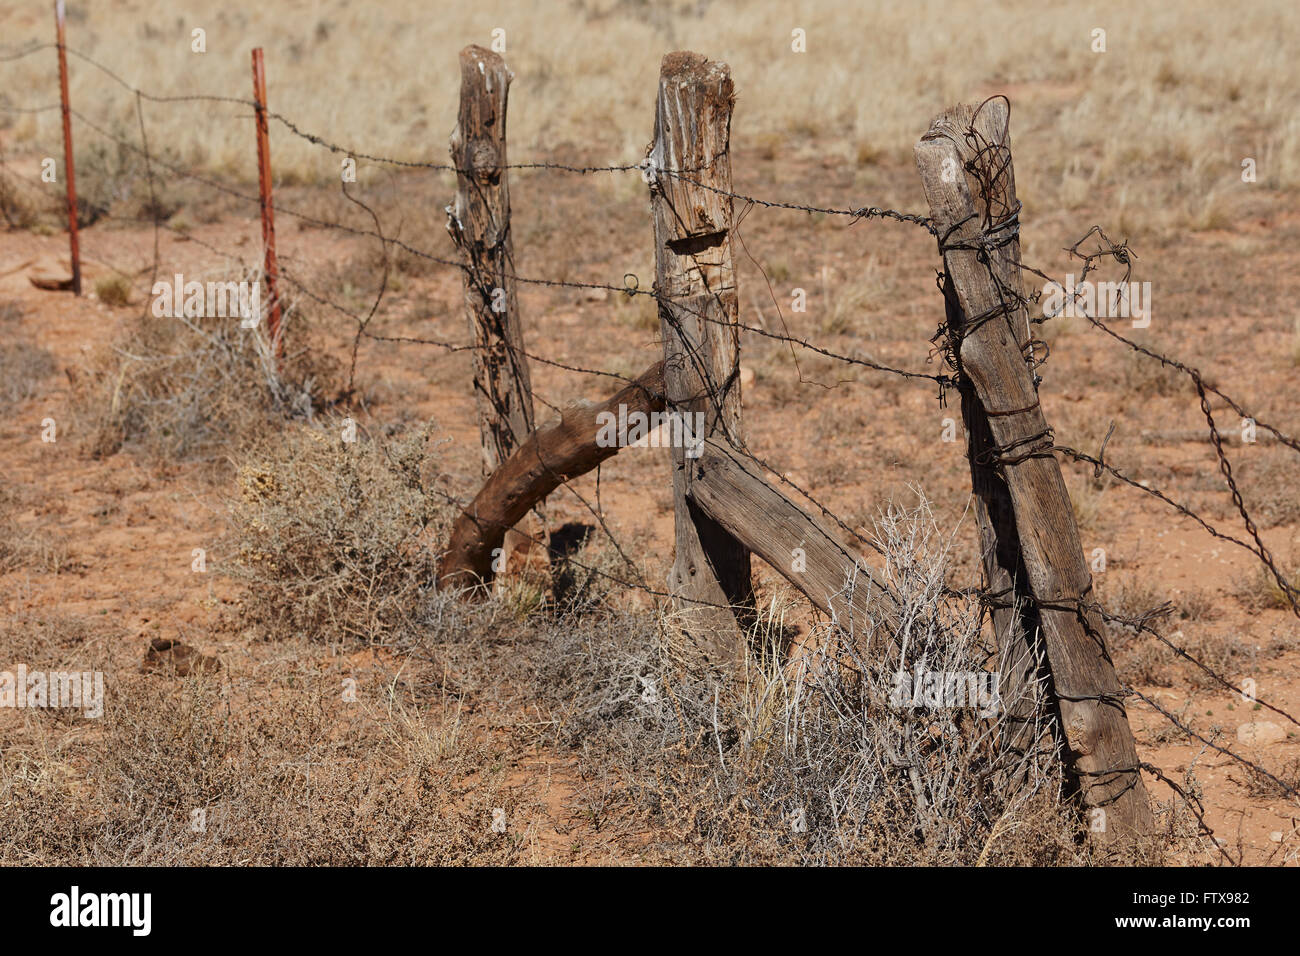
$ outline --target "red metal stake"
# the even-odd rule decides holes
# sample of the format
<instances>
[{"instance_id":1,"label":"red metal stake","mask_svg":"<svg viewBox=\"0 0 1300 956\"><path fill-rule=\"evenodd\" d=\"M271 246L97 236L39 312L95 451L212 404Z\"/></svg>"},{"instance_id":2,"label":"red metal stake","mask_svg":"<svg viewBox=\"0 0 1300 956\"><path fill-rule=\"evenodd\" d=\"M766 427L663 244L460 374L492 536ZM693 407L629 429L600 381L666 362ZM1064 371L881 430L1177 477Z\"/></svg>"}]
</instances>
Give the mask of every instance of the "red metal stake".
<instances>
[{"instance_id":1,"label":"red metal stake","mask_svg":"<svg viewBox=\"0 0 1300 956\"><path fill-rule=\"evenodd\" d=\"M55 0L58 57L60 78L65 164L65 173L69 223L70 251L72 278L72 289L75 295L80 296L82 291L73 151L65 36L65 12L63 0Z\"/></svg>"},{"instance_id":2,"label":"red metal stake","mask_svg":"<svg viewBox=\"0 0 1300 956\"><path fill-rule=\"evenodd\" d=\"M258 167L262 230L265 253L265 273L269 304L268 332L277 361L283 358L283 344L280 332L281 312L277 289L278 272L272 200L272 186L266 101L266 88L262 48L252 50L252 67L257 126Z\"/></svg>"}]
</instances>

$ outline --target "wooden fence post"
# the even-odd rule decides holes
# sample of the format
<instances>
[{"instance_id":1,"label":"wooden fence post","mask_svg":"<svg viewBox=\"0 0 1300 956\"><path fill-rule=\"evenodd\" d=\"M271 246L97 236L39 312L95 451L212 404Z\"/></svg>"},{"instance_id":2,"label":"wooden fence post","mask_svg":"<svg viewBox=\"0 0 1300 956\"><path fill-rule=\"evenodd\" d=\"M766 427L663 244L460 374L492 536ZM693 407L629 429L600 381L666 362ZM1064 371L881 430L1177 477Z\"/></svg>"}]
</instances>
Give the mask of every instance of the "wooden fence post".
<instances>
[{"instance_id":1,"label":"wooden fence post","mask_svg":"<svg viewBox=\"0 0 1300 956\"><path fill-rule=\"evenodd\" d=\"M1153 820L1118 682L1105 643L1104 620L1088 605L1091 583L1067 489L1051 449L1051 435L1040 407L1037 386L1023 350L1028 314L1023 300L1018 237L1018 212L1008 134L1009 113L1002 101L990 100L978 111L963 105L941 113L915 147L916 160L962 322L953 332L960 374L969 381L989 430L991 445L982 457L1005 483L1013 513L1016 538L1011 543L1005 515L990 524L1001 552L1016 546L1039 617L1051 679L1049 691L1059 711L1069 772L1077 781L1083 803L1091 812L1092 830L1104 843L1151 832ZM980 167L982 209L977 209L964 171L967 160Z\"/></svg>"},{"instance_id":2,"label":"wooden fence post","mask_svg":"<svg viewBox=\"0 0 1300 956\"><path fill-rule=\"evenodd\" d=\"M281 306L278 294L278 262L276 252L274 219L272 199L272 173L269 146L269 132L266 112L267 98L262 48L254 48L252 52L252 67L256 122L260 205L264 252L264 267L268 297L268 335L277 364L283 358L283 338L281 330Z\"/></svg>"},{"instance_id":3,"label":"wooden fence post","mask_svg":"<svg viewBox=\"0 0 1300 956\"><path fill-rule=\"evenodd\" d=\"M663 57L658 90L654 137L649 162L656 259L656 290L664 346L666 402L670 412L705 424L697 440L713 437L727 444L737 444L740 434L741 396L739 369L738 305L731 245L732 213L729 135L734 93L728 66L689 52L674 52ZM671 448L675 517L675 556L668 584L683 629L716 665L733 663L741 647L739 638L753 607L749 551L691 499L693 459L684 447Z\"/></svg>"},{"instance_id":4,"label":"wooden fence post","mask_svg":"<svg viewBox=\"0 0 1300 956\"><path fill-rule=\"evenodd\" d=\"M458 191L453 205L448 207L448 230L465 258L464 291L467 313L474 341L474 388L479 415L484 475L491 475L520 446L534 428L534 407L515 288L506 149L506 119L508 91L513 75L499 55L474 44L460 52L461 84L458 123L451 137L451 157L457 171Z\"/></svg>"},{"instance_id":5,"label":"wooden fence post","mask_svg":"<svg viewBox=\"0 0 1300 956\"><path fill-rule=\"evenodd\" d=\"M994 597L990 616L998 650L999 695L1005 711L1006 741L1014 751L1032 755L1024 767L1025 771L1051 757L1054 743L1050 727L1045 726L1046 684L1049 674L1041 638L1041 622L1032 598L1018 540L1015 515L1009 490L991 460L995 447L989 421L968 377L958 374L958 384L970 471L985 588ZM960 332L965 320L951 276L945 275L943 289L948 327Z\"/></svg>"},{"instance_id":6,"label":"wooden fence post","mask_svg":"<svg viewBox=\"0 0 1300 956\"><path fill-rule=\"evenodd\" d=\"M73 144L72 139L65 31L65 9L64 0L55 0L57 46L65 159L65 175L69 225L70 258L72 281L72 290L76 296L80 296L82 291Z\"/></svg>"}]
</instances>

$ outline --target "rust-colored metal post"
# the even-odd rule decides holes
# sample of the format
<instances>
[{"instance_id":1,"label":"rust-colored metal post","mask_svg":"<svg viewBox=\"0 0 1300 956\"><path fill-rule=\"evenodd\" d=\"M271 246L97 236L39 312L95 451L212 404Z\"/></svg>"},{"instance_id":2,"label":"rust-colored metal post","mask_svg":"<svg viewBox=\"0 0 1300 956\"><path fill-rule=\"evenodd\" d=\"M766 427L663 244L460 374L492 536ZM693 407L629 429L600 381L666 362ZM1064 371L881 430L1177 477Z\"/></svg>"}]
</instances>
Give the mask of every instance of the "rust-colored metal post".
<instances>
[{"instance_id":1,"label":"rust-colored metal post","mask_svg":"<svg viewBox=\"0 0 1300 956\"><path fill-rule=\"evenodd\" d=\"M55 0L58 57L60 80L65 163L65 174L69 221L70 255L72 278L72 290L78 297L82 292L74 166L65 35L65 8L63 0Z\"/></svg>"},{"instance_id":2,"label":"rust-colored metal post","mask_svg":"<svg viewBox=\"0 0 1300 956\"><path fill-rule=\"evenodd\" d=\"M256 116L259 185L262 231L265 254L265 273L268 298L268 332L276 360L283 357L283 345L280 329L281 311L277 288L278 274L272 199L272 190L268 127L266 111L266 88L262 48L252 50L252 68Z\"/></svg>"}]
</instances>

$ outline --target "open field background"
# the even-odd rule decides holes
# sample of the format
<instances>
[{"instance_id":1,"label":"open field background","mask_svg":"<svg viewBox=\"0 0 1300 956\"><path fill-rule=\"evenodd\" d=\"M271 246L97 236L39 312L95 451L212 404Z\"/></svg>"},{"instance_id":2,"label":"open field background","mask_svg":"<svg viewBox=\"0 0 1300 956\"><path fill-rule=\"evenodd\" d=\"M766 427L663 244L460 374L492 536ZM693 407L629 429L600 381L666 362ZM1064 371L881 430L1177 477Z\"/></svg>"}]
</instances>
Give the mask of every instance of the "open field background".
<instances>
[{"instance_id":1,"label":"open field background","mask_svg":"<svg viewBox=\"0 0 1300 956\"><path fill-rule=\"evenodd\" d=\"M794 704L771 661L752 661L751 682L727 701L702 701L654 602L577 568L569 600L525 583L471 609L427 589L428 555L411 543L444 539L450 505L478 489L479 459L468 353L365 339L358 347L355 394L344 401L355 321L301 294L289 317L288 395L270 389L250 338L211 326L192 332L142 317L155 250L150 210L162 214L161 273L233 278L259 259L256 207L172 175L152 199L139 157L77 124L78 185L96 209L83 235L88 297L35 290L29 266L66 256L57 187L34 178L43 155L61 156L58 112L0 115L6 231L0 234L0 354L11 411L1 427L0 665L100 667L109 674L109 711L101 722L53 713L0 711L0 858L8 862L1092 862L1046 781L1034 805L1009 807L957 789L944 807L951 826L921 825L914 799L824 724L792 738L773 729ZM643 158L661 53L688 48L729 63L738 88L731 159L738 193L818 205L925 209L910 148L942 107L1008 94L1026 262L1056 276L1072 270L1064 249L1096 222L1137 251L1134 279L1153 283L1153 325L1133 336L1190 364L1285 433L1299 432L1299 74L1283 41L1300 23L1290 4L884 5L574 3L439 9L399 1L375 9L343 4L73 4L68 42L150 93L249 96L248 48L265 47L271 108L327 139L378 156L445 163L457 96L456 52L504 27L511 69L510 159L620 165ZM901 543L913 531L952 584L977 583L964 444L941 441L945 417L933 391L746 334L745 426L752 447L857 529ZM1065 464L1086 553L1105 548L1100 598L1123 615L1174 602L1161 628L1231 680L1256 679L1261 697L1300 713L1300 627L1244 554L1140 495ZM911 227L755 208L742 222L741 319L892 366L932 372L930 339L942 317L933 238ZM1080 319L1047 324L1043 403L1061 444L1094 452L1114 421L1107 459L1240 534L1190 383L1120 350ZM511 173L516 261L521 275L648 287L654 269L645 187L635 172L584 176L522 170ZM1214 833L1246 863L1294 863L1300 850L1297 801L1136 703L1129 708L1142 755L1203 799ZM550 502L549 525L607 523L626 557L597 532L578 553L584 564L661 583L671 557L672 499L662 450L630 449ZM1294 724L1260 713L1146 636L1112 634L1119 675L1195 728L1297 786L1300 750ZM557 363L635 375L661 354L655 311L642 297L520 287L528 347ZM246 192L256 182L251 122L243 106L145 104L151 149L171 163ZM281 214L280 253L290 276L355 315L371 308L386 264L377 243ZM458 273L414 256L396 254L372 332L459 342L467 338ZM447 174L360 162L358 191L393 237L453 259L442 210L455 188ZM1274 442L1229 447L1247 504L1293 580L1300 565L1300 507L1295 456ZM364 229L372 220L337 194L338 157L272 126L278 206ZM73 106L122 139L138 135L135 98L74 56ZM57 103L53 50L0 67L0 106ZM1224 862L1166 786L1152 781L1172 861ZM756 568L772 631L817 646L817 622L766 567ZM610 393L610 380L534 363L538 409ZM45 4L3 6L5 52L53 38ZM1264 718L1280 725L1277 740L1238 742L1237 727ZM221 664L201 668L153 641L179 641ZM793 834L785 819L793 806L809 807L810 833ZM337 441L343 417L359 422L357 446ZM207 29L207 54L189 52L193 27ZM808 290L808 313L788 309L792 288ZM807 30L808 54L789 52L793 28ZM644 678L676 693L647 704ZM207 832L190 831L193 809L209 809ZM1090 51L1093 28L1107 29L1107 53ZM42 419L58 422L59 441L40 441ZM504 835L488 827L496 807L511 821ZM192 549L205 549L209 571L192 572ZM1257 160L1258 181L1241 181L1245 157ZM357 681L357 702L341 700L342 681Z\"/></svg>"},{"instance_id":2,"label":"open field background","mask_svg":"<svg viewBox=\"0 0 1300 956\"><path fill-rule=\"evenodd\" d=\"M441 158L455 115L455 97L447 95L448 66L467 41L486 43L503 28L515 81L510 120L512 146L518 155L575 150L620 161L639 156L646 139L644 118L662 50L725 50L740 90L734 144L803 158L907 163L919 124L952 103L998 90L1014 97L1025 203L1076 209L1097 198L1135 235L1209 223L1230 205L1236 177L1225 174L1247 156L1258 159L1262 186L1300 186L1300 121L1294 111L1300 80L1283 38L1295 25L1284 1L1233 7L1207 2L1170 4L1094 3L1064 7L1023 3L806 4L796 10L782 2L696 3L601 2L451 5L432 16L426 4L397 0L374 9L344 2L265 5L110 2L71 7L72 45L108 64L132 85L173 95L208 93L248 96L248 49L255 43L267 49L269 101L304 126L381 155L409 159ZM255 175L240 124L216 121L241 115L238 107L201 113L179 106L148 111L157 144L191 165L246 179ZM70 94L79 108L127 129L135 127L134 103L92 70L75 70ZM334 182L336 162L306 142L278 141L275 170L284 182ZM6 4L6 41L14 47L51 38L48 10L34 4ZM11 66L5 88L52 95L47 58ZM22 118L11 131L15 142L58 139L58 115ZM195 26L207 31L208 53L193 54L188 39ZM792 54L789 39L794 28L806 30L809 53ZM1107 30L1107 53L1091 53L1091 30Z\"/></svg>"}]
</instances>

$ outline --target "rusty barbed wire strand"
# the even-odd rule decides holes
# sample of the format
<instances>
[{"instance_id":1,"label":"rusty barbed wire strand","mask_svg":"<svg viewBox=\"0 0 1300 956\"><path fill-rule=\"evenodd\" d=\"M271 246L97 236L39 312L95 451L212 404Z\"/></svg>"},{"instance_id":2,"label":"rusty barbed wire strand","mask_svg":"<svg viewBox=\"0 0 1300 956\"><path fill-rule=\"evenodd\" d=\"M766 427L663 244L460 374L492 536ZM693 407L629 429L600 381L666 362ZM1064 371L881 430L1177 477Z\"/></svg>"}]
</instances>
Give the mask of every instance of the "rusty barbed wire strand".
<instances>
[{"instance_id":1,"label":"rusty barbed wire strand","mask_svg":"<svg viewBox=\"0 0 1300 956\"><path fill-rule=\"evenodd\" d=\"M860 356L838 353L800 337L777 333L755 326L737 323L738 330L801 347L841 362L912 379L922 379L936 383L943 389L953 384L952 377L895 368ZM359 237L379 239L419 258L462 271L469 267L461 260L435 255L394 237L386 237L373 230L363 229L319 218L276 202L275 211L320 228L339 230ZM505 277L520 283L546 288L568 288L647 296L661 302L675 300L652 289L642 289L635 285L551 279L508 273ZM260 198L162 160L155 156L152 161L176 174L250 204L260 204ZM74 109L71 114L95 132L126 148L143 153L138 146L104 129ZM702 320L717 323L717 319L704 315L698 315Z\"/></svg>"}]
</instances>

